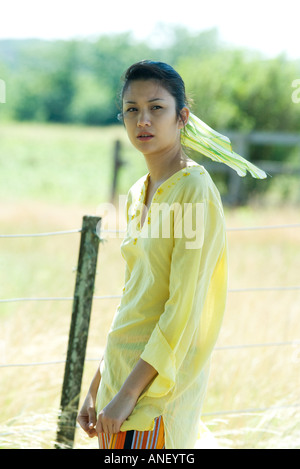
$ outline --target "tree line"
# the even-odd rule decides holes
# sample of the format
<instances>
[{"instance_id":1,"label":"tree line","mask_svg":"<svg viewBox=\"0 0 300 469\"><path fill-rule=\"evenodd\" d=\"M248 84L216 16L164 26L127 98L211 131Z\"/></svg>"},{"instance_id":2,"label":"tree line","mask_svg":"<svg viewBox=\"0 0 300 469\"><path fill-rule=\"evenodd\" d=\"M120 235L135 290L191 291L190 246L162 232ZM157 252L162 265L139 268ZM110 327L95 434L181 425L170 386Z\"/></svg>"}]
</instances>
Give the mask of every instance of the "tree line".
<instances>
[{"instance_id":1,"label":"tree line","mask_svg":"<svg viewBox=\"0 0 300 469\"><path fill-rule=\"evenodd\" d=\"M300 62L288 60L284 55L269 59L254 51L225 47L215 29L193 34L186 29L178 27L165 28L166 46L152 47L144 41L133 40L131 33L104 35L94 40L47 41L39 40L0 40L0 78L6 81L7 95L6 106L2 106L1 113L9 119L53 122L73 122L91 125L108 125L117 122L118 105L117 99L121 84L120 78L128 66L137 61L147 58L168 62L177 69L184 79L188 93L194 99L194 112L215 127L251 131L255 130L296 131L300 129L300 108L292 100L292 82L300 76Z\"/></svg>"},{"instance_id":2,"label":"tree line","mask_svg":"<svg viewBox=\"0 0 300 469\"><path fill-rule=\"evenodd\" d=\"M6 83L6 104L0 106L0 118L22 121L54 122L104 126L118 123L117 116L119 111L118 94L121 88L121 77L129 65L144 58L168 62L180 73L185 82L188 95L193 99L193 112L210 125L218 130L230 129L245 132L261 131L284 132L300 132L300 104L292 100L294 81L300 78L300 60L290 60L283 54L270 59L257 51L230 47L222 42L216 29L192 33L184 27L176 26L170 27L162 24L158 31L159 45L155 44L155 36L152 42L135 40L130 32L117 34L103 35L93 40L0 40L0 78ZM286 148L264 148L263 155L258 147L250 155L252 159L281 160L286 159Z\"/></svg>"}]
</instances>

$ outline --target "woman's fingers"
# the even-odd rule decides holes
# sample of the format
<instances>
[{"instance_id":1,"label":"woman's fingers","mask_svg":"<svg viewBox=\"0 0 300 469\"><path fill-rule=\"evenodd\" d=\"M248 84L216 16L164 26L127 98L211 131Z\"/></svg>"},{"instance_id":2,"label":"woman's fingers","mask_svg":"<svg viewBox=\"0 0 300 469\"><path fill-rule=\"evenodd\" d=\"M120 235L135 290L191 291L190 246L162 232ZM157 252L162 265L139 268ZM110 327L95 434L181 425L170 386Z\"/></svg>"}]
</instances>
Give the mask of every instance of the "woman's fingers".
<instances>
[{"instance_id":1,"label":"woman's fingers","mask_svg":"<svg viewBox=\"0 0 300 469\"><path fill-rule=\"evenodd\" d=\"M90 409L83 408L79 413L77 419L77 421L83 430L87 433L90 438L97 436L97 433L95 428L96 420L96 416L95 409L93 408L88 408Z\"/></svg>"},{"instance_id":2,"label":"woman's fingers","mask_svg":"<svg viewBox=\"0 0 300 469\"><path fill-rule=\"evenodd\" d=\"M108 433L110 434L117 433L121 430L120 429L122 422L120 421L105 415L103 411L99 414L96 426L96 432L99 433Z\"/></svg>"},{"instance_id":3,"label":"woman's fingers","mask_svg":"<svg viewBox=\"0 0 300 469\"><path fill-rule=\"evenodd\" d=\"M88 417L85 415L79 414L77 418L77 421L83 430L86 431L88 430Z\"/></svg>"},{"instance_id":4,"label":"woman's fingers","mask_svg":"<svg viewBox=\"0 0 300 469\"><path fill-rule=\"evenodd\" d=\"M105 433L104 430L103 425L102 427L102 423L100 419L101 418L98 418L95 429L96 429L97 434L101 433Z\"/></svg>"},{"instance_id":5,"label":"woman's fingers","mask_svg":"<svg viewBox=\"0 0 300 469\"><path fill-rule=\"evenodd\" d=\"M123 423L128 417L132 412L134 408L136 403L136 396L129 393L119 391L109 403L109 404L104 407L99 414L96 426L96 431L99 433L118 433Z\"/></svg>"},{"instance_id":6,"label":"woman's fingers","mask_svg":"<svg viewBox=\"0 0 300 469\"><path fill-rule=\"evenodd\" d=\"M89 422L88 423L88 434L90 438L97 436L97 433L95 427L97 419L96 418L96 412L94 407L92 407L88 409Z\"/></svg>"}]
</instances>

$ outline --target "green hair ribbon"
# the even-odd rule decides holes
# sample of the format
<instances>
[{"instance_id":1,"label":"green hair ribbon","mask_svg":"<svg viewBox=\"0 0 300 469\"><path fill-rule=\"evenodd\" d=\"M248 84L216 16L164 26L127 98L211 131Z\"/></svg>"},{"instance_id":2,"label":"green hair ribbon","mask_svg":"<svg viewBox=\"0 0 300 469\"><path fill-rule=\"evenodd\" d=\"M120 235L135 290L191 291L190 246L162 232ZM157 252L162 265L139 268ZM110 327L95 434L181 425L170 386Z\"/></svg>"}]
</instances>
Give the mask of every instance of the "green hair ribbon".
<instances>
[{"instance_id":1,"label":"green hair ribbon","mask_svg":"<svg viewBox=\"0 0 300 469\"><path fill-rule=\"evenodd\" d=\"M214 161L223 163L235 170L239 176L244 177L247 173L248 170L254 178L263 179L267 177L267 174L262 170L233 151L230 140L229 138L219 133L211 128L192 113L190 113L188 121L185 127L181 132L181 144L190 148L210 158Z\"/></svg>"}]
</instances>

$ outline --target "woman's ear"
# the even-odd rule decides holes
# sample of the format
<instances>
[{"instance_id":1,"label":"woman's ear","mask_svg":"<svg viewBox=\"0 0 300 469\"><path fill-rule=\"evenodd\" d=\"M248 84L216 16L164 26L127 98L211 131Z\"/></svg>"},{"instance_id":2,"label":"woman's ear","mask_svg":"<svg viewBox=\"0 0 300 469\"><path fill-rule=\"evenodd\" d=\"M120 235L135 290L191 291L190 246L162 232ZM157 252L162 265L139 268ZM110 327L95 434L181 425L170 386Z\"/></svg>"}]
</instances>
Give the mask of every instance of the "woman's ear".
<instances>
[{"instance_id":1,"label":"woman's ear","mask_svg":"<svg viewBox=\"0 0 300 469\"><path fill-rule=\"evenodd\" d=\"M184 126L187 124L189 117L190 112L188 108L188 107L183 107L180 112L179 127L180 129L185 127Z\"/></svg>"}]
</instances>

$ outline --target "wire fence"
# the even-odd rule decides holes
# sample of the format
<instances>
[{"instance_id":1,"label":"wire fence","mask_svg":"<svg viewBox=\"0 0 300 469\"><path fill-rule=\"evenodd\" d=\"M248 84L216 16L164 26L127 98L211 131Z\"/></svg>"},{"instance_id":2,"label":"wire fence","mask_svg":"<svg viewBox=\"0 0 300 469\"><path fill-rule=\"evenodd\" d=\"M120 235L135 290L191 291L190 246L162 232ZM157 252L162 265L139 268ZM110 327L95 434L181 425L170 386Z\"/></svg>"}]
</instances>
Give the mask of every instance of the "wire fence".
<instances>
[{"instance_id":1,"label":"wire fence","mask_svg":"<svg viewBox=\"0 0 300 469\"><path fill-rule=\"evenodd\" d=\"M255 348L286 347L296 347L300 346L300 339L295 340L263 343L241 344L215 347L214 352L228 350L237 350ZM259 408L253 408L233 410L228 410L204 413L203 416L214 416L246 414L250 414L283 409L295 409L300 408L300 402L295 404L274 406ZM300 291L300 284L293 286L256 287L249 288L228 289L228 293L240 293L272 291ZM20 238L41 237L72 234L77 233L81 233L82 229L72 229L72 230L38 233L16 234L0 234L0 238ZM272 225L255 226L227 228L226 232L265 230L290 229L300 228L300 222L294 224ZM12 298L0 299L0 303L7 303L33 301L73 301L74 297L36 297L30 298L23 297L19 298ZM55 360L50 361L23 363L16 363L0 364L0 368L25 367L47 366L56 365L64 365L67 360ZM96 300L120 299L123 295L108 295L98 296L96 295L92 298ZM109 233L118 234L122 234L126 232L125 230L101 230L101 234ZM94 361L99 361L99 358L86 358L85 362Z\"/></svg>"}]
</instances>

